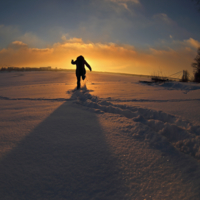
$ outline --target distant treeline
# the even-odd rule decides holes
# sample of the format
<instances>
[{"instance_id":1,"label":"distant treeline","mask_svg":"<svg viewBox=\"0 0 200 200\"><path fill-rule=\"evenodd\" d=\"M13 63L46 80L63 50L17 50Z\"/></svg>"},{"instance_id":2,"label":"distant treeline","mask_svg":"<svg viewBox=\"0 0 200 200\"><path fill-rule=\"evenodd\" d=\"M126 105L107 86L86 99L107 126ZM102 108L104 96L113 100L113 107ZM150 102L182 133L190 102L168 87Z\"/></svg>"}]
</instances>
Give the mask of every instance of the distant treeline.
<instances>
[{"instance_id":1,"label":"distant treeline","mask_svg":"<svg viewBox=\"0 0 200 200\"><path fill-rule=\"evenodd\" d=\"M56 71L65 70L69 70L67 69L61 69L61 68L59 69L55 68L51 68L51 66L46 66L48 67L38 67L40 68L34 67L2 67L0 68L0 72L7 71L9 72L14 71Z\"/></svg>"}]
</instances>

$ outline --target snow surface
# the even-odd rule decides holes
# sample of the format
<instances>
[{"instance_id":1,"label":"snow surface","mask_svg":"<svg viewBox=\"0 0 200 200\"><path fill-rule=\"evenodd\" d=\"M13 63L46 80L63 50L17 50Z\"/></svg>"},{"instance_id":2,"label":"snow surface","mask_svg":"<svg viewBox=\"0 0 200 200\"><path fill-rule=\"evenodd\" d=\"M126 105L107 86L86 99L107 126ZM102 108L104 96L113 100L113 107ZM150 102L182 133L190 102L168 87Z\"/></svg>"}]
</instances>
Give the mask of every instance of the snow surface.
<instances>
[{"instance_id":1,"label":"snow surface","mask_svg":"<svg viewBox=\"0 0 200 200\"><path fill-rule=\"evenodd\" d=\"M74 72L22 72L0 73L0 195L1 199L143 199L200 199L200 84L172 82L150 85L138 82L139 80L148 81L149 77L102 73L87 73L87 78L82 84L81 90L76 90L76 78Z\"/></svg>"}]
</instances>

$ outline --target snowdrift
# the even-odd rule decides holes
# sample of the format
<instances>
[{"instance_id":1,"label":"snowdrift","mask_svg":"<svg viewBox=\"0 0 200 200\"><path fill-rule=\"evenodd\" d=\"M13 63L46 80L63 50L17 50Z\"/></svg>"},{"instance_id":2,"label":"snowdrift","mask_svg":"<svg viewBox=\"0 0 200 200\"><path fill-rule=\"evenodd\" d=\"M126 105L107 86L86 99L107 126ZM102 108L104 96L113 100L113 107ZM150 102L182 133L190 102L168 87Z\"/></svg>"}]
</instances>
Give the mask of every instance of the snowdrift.
<instances>
[{"instance_id":1,"label":"snowdrift","mask_svg":"<svg viewBox=\"0 0 200 200\"><path fill-rule=\"evenodd\" d=\"M113 104L111 98L107 99L102 99L95 96L91 95L86 86L80 90L73 90L66 92L71 94L71 98L74 102L83 106L89 110L98 114L107 113L117 114L117 115L132 119L133 123L131 126L126 127L124 132L132 137L141 139L149 143L162 149L166 147L165 143L168 142L176 148L182 152L196 158L200 160L200 126L194 126L191 122L184 120L179 117L160 111L134 106L121 105L117 104ZM126 124L126 121L123 122Z\"/></svg>"}]
</instances>

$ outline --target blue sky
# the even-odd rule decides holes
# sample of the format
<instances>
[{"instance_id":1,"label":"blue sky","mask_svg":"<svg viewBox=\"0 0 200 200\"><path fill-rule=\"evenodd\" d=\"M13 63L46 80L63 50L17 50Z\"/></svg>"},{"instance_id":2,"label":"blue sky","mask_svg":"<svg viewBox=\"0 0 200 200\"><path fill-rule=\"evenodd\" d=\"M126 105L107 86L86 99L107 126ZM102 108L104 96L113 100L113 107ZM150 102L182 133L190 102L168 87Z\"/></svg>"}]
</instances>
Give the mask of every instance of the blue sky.
<instances>
[{"instance_id":1,"label":"blue sky","mask_svg":"<svg viewBox=\"0 0 200 200\"><path fill-rule=\"evenodd\" d=\"M148 51L155 52L162 51L167 53L174 51L180 54L183 48L191 48L189 57L195 56L196 49L200 43L200 13L197 6L193 0L175 0L171 1L165 0L75 0L17 0L1 0L0 5L0 51L7 50L17 44L30 49L36 48L41 51L48 48L52 49L58 44L62 45L67 42L76 41L77 46L77 38L81 39L81 44L91 44L96 47L98 44L110 46L112 43L116 47L131 48L139 55L145 54L148 58ZM134 74L134 70L130 70L130 63L125 66L116 66L116 71L113 67L108 67L109 71L129 72ZM144 67L145 63L141 64L139 61L139 56L137 56L135 66L139 66ZM96 54L91 56L91 59L94 65L94 60L98 58L98 51ZM1 65L9 64L14 65L13 63L9 63L8 60L0 61ZM53 66L60 66L61 64L56 64L54 57ZM18 65L16 59L16 66L22 65L21 61ZM129 58L125 56L123 63ZM85 53L90 58L90 52ZM41 64L45 64L44 59ZM34 65L39 65L39 61ZM177 66L178 71L181 66ZM75 56L75 53L69 56ZM10 52L9 56L13 57ZM103 54L99 57L103 58ZM107 58L104 63L106 65ZM27 65L31 63L23 63ZM168 54L167 59L170 59ZM149 71L145 73L150 73L150 69ZM156 69L152 68L152 71Z\"/></svg>"}]
</instances>

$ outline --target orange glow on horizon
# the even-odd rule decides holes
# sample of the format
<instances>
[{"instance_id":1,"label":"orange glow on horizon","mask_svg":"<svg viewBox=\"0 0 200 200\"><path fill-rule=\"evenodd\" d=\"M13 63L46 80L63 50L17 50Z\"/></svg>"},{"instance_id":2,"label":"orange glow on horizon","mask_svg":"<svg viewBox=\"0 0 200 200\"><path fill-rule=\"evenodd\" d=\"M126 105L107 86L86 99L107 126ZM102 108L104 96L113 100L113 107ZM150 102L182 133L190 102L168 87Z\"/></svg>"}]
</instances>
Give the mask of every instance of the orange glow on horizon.
<instances>
[{"instance_id":1,"label":"orange glow on horizon","mask_svg":"<svg viewBox=\"0 0 200 200\"><path fill-rule=\"evenodd\" d=\"M43 49L29 47L24 43L20 41L13 41L8 48L0 50L0 67L8 65L18 67L31 67L52 66L52 68L60 68L73 69L74 67L71 63L71 59L76 59L76 56L83 55L94 71L117 72L123 73L140 74L152 75L154 73L158 71L162 71L168 75L172 74L179 71L184 70L192 71L191 63L196 55L196 48L200 43L197 41L191 38L182 42L182 47L177 50L170 49L168 50L157 50L153 48L150 48L146 50L139 50L129 45L119 45L112 43L105 44L99 43L85 43L79 38L73 38L69 40L65 40L61 43L56 43L51 47Z\"/></svg>"}]
</instances>

